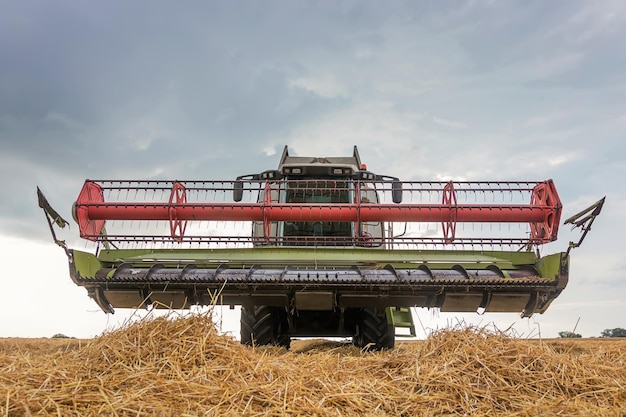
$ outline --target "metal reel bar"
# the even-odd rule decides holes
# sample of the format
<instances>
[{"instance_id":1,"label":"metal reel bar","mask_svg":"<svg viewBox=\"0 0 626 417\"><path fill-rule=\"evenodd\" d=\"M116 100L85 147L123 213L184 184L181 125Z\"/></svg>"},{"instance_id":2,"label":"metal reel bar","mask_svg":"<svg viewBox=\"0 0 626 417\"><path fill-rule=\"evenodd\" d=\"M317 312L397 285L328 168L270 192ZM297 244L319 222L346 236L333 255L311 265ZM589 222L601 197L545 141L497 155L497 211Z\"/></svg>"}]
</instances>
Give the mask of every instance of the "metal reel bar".
<instances>
[{"instance_id":1,"label":"metal reel bar","mask_svg":"<svg viewBox=\"0 0 626 417\"><path fill-rule=\"evenodd\" d=\"M428 192L436 191L443 193L441 203L353 203L287 203L276 201L271 195L274 190L284 190L287 186L285 181L267 182L264 188L264 198L259 202L221 202L189 201L187 194L189 189L226 194L232 193L233 182L211 182L219 186L203 187L194 182L188 187L186 181L162 182L157 186L148 185L144 182L126 181L115 185L114 190L130 193L146 192L167 189L163 184L170 184L169 201L105 201L104 188L99 182L88 180L84 185L75 204L75 216L79 225L81 237L94 241L98 239L106 220L153 221L169 221L171 237L176 241L183 241L188 221L261 221L267 230L271 222L437 222L443 225L445 243L454 242L457 223L528 223L531 227L530 241L534 243L544 243L556 240L561 212L561 203L552 180L535 183L465 183L407 182L402 184L405 193L426 192L420 187L429 186ZM528 192L524 184L532 184L530 204L458 203L458 191L488 194ZM251 190L262 188L260 181L251 181L247 188ZM380 184L360 181L375 190L382 189ZM478 184L477 189L466 188L473 184Z\"/></svg>"}]
</instances>

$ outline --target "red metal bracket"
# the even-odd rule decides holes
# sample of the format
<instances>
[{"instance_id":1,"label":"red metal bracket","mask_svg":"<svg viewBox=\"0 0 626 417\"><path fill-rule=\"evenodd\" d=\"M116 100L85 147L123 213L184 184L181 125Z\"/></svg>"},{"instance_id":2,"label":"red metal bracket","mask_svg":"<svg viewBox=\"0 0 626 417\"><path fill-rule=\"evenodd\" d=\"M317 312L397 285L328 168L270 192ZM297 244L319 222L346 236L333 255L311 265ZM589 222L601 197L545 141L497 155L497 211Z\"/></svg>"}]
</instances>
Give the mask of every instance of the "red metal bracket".
<instances>
[{"instance_id":1,"label":"red metal bracket","mask_svg":"<svg viewBox=\"0 0 626 417\"><path fill-rule=\"evenodd\" d=\"M559 225L562 205L554 184L552 180L548 180L535 186L532 192L530 205L534 207L543 207L545 211L545 222L530 223L531 235L533 240L548 241L552 241L557 239Z\"/></svg>"},{"instance_id":2,"label":"red metal bracket","mask_svg":"<svg viewBox=\"0 0 626 417\"><path fill-rule=\"evenodd\" d=\"M444 238L445 243L452 243L455 237L456 224L457 218L457 200L452 181L446 184L443 190L442 206L450 208L450 213L446 222L442 221L442 226Z\"/></svg>"},{"instance_id":3,"label":"red metal bracket","mask_svg":"<svg viewBox=\"0 0 626 417\"><path fill-rule=\"evenodd\" d=\"M180 182L176 181L173 186L169 201L169 219L171 235L174 240L178 242L181 242L184 236L187 224L187 220L179 219L177 212L177 206L186 204L187 200L185 187Z\"/></svg>"},{"instance_id":4,"label":"red metal bracket","mask_svg":"<svg viewBox=\"0 0 626 417\"><path fill-rule=\"evenodd\" d=\"M270 242L271 224L271 220L267 216L263 215L263 228L264 238L266 242ZM262 209L264 213L265 206L269 206L272 204L271 197L271 188L269 182L266 181L264 191L264 204Z\"/></svg>"},{"instance_id":5,"label":"red metal bracket","mask_svg":"<svg viewBox=\"0 0 626 417\"><path fill-rule=\"evenodd\" d=\"M99 204L105 204L102 188L97 183L90 181L86 181L73 207L74 217L79 226L80 236L91 241L96 241L102 230L105 224L105 219L91 219L88 212L88 205Z\"/></svg>"}]
</instances>

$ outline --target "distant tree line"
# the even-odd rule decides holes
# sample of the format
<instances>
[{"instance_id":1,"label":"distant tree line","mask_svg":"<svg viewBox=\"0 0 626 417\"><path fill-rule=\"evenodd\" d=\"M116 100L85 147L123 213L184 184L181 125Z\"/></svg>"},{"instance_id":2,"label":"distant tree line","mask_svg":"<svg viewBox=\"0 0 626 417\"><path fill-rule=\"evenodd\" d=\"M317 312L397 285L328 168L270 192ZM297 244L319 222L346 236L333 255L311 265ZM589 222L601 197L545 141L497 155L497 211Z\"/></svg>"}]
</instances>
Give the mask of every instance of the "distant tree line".
<instances>
[{"instance_id":1,"label":"distant tree line","mask_svg":"<svg viewBox=\"0 0 626 417\"><path fill-rule=\"evenodd\" d=\"M613 329L606 329L601 333L601 337L626 337L626 329L620 328L615 328Z\"/></svg>"},{"instance_id":2,"label":"distant tree line","mask_svg":"<svg viewBox=\"0 0 626 417\"><path fill-rule=\"evenodd\" d=\"M616 328L612 329L606 329L601 332L601 337L606 338L626 337L626 329L620 328ZM583 335L570 331L559 331L559 337L564 338L581 338Z\"/></svg>"},{"instance_id":3,"label":"distant tree line","mask_svg":"<svg viewBox=\"0 0 626 417\"><path fill-rule=\"evenodd\" d=\"M558 333L561 338L582 338L582 335L571 331L561 331Z\"/></svg>"}]
</instances>

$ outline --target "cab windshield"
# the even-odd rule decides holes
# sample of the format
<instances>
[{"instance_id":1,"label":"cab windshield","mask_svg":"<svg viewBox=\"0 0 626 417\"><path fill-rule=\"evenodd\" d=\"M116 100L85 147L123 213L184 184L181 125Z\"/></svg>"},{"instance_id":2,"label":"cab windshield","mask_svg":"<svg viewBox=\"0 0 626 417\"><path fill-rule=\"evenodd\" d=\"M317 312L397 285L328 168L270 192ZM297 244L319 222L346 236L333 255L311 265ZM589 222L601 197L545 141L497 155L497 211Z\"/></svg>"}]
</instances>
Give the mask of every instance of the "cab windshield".
<instances>
[{"instance_id":1,"label":"cab windshield","mask_svg":"<svg viewBox=\"0 0 626 417\"><path fill-rule=\"evenodd\" d=\"M345 244L353 237L353 224L349 222L329 222L318 221L314 222L285 222L283 233L286 243L294 245L316 245L329 246ZM288 183L285 202L293 204L301 203L310 204L329 204L348 203L352 202L352 196L351 181L323 180L312 180L310 181L289 181Z\"/></svg>"}]
</instances>

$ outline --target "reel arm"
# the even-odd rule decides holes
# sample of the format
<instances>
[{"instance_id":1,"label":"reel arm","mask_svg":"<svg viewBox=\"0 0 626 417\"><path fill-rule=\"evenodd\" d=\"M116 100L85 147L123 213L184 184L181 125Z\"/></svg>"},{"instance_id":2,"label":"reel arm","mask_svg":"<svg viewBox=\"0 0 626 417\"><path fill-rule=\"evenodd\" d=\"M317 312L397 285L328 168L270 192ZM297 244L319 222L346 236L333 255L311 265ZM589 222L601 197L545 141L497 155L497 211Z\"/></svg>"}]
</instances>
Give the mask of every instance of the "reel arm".
<instances>
[{"instance_id":1,"label":"reel arm","mask_svg":"<svg viewBox=\"0 0 626 417\"><path fill-rule=\"evenodd\" d=\"M575 228L581 228L582 234L578 242L570 242L566 253L568 255L571 250L580 246L588 233L591 229L591 226L596 218L601 212L606 196L601 199L589 207L574 215L564 221L564 224L572 224L572 230Z\"/></svg>"}]
</instances>

